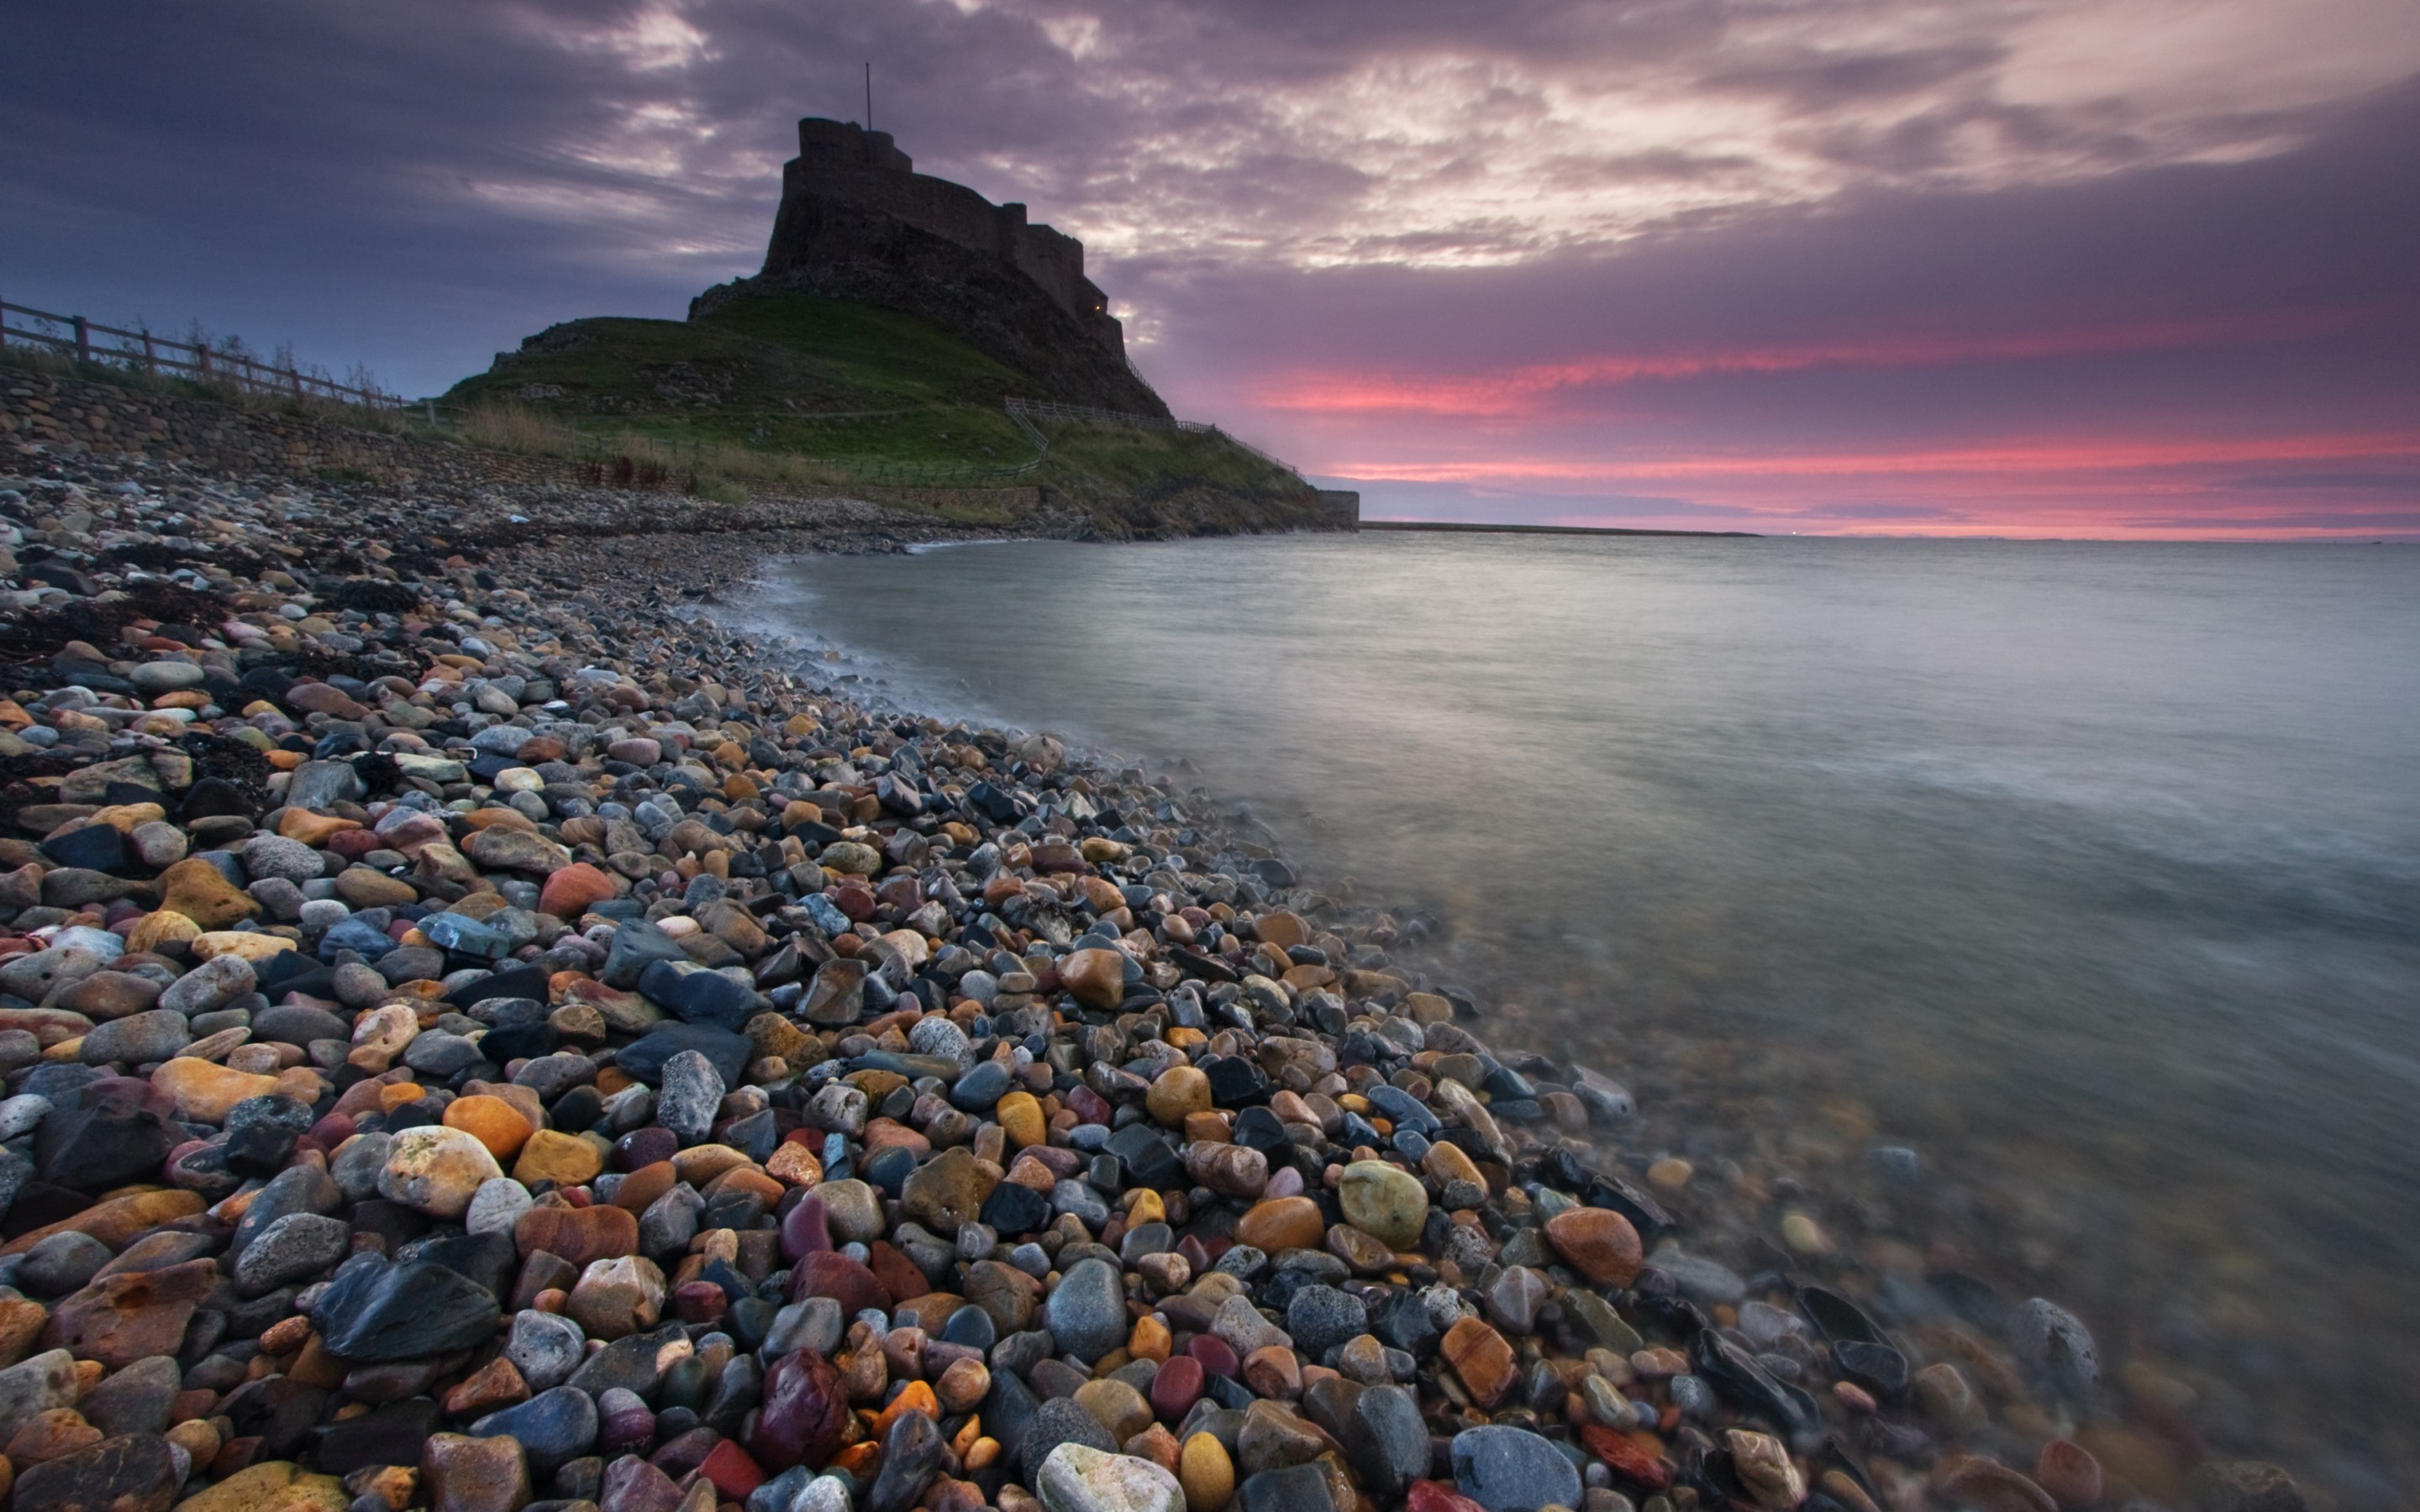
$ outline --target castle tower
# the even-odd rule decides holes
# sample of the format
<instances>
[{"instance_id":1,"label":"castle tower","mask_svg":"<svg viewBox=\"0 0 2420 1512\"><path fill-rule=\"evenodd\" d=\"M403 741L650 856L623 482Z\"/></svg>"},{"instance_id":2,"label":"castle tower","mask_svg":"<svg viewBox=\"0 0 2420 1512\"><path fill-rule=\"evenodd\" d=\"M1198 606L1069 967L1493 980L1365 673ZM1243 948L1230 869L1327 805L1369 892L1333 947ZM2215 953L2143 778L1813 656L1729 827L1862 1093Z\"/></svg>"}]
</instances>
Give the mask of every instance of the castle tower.
<instances>
[{"instance_id":1,"label":"castle tower","mask_svg":"<svg viewBox=\"0 0 2420 1512\"><path fill-rule=\"evenodd\" d=\"M797 293L856 301L903 312L933 323L979 349L1001 365L1001 393L1167 417L1167 407L1125 360L1122 324L1108 312L1108 296L1085 275L1082 243L1030 218L1024 203L993 204L970 188L918 173L889 134L842 121L811 117L799 121L799 155L784 164L780 208L760 274L708 289L691 303L691 318L699 318L740 299Z\"/></svg>"},{"instance_id":2,"label":"castle tower","mask_svg":"<svg viewBox=\"0 0 2420 1512\"><path fill-rule=\"evenodd\" d=\"M836 242L852 237L867 224L894 223L1005 265L1023 276L1078 325L1093 342L1124 360L1122 325L1107 313L1107 296L1084 275L1082 243L1044 224L1030 224L1024 204L993 205L970 188L914 172L910 157L897 148L890 133L867 130L850 122L811 117L799 121L799 155L784 164L783 195L762 275L782 278L833 256Z\"/></svg>"}]
</instances>

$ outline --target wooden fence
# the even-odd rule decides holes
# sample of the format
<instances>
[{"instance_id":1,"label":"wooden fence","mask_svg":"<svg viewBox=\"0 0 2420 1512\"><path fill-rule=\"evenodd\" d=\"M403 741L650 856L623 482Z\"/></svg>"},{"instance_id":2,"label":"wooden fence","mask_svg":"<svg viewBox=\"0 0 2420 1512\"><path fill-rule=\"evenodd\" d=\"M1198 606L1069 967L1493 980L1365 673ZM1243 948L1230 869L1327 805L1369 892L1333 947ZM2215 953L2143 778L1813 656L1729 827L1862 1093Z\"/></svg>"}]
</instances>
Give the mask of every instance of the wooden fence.
<instances>
[{"instance_id":1,"label":"wooden fence","mask_svg":"<svg viewBox=\"0 0 2420 1512\"><path fill-rule=\"evenodd\" d=\"M97 324L81 316L61 315L0 301L0 346L14 344L38 347L76 361L151 375L181 376L209 386L265 396L320 400L380 410L407 409L410 402L370 387L348 386L318 374L259 363L238 352L213 348L207 344L176 341L147 331L130 331Z\"/></svg>"}]
</instances>

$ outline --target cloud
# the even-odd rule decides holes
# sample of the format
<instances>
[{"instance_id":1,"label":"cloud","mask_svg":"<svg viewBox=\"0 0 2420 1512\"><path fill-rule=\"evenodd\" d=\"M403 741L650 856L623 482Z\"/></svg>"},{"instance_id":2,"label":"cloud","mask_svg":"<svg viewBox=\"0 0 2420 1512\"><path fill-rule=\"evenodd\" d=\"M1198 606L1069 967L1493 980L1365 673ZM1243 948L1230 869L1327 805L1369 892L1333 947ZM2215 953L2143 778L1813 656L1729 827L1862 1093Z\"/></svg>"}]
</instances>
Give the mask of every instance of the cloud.
<instances>
[{"instance_id":1,"label":"cloud","mask_svg":"<svg viewBox=\"0 0 2420 1512\"><path fill-rule=\"evenodd\" d=\"M1973 517L1966 511L1940 505L1894 503L1873 501L1845 501L1788 512L1789 517L1831 523L1851 522L1917 523L1970 522Z\"/></svg>"},{"instance_id":2,"label":"cloud","mask_svg":"<svg viewBox=\"0 0 2420 1512\"><path fill-rule=\"evenodd\" d=\"M1848 102L1907 97L1968 79L2007 59L2007 44L1977 37L1958 42L1897 51L1796 49L1772 55L1744 57L1704 76L1699 83L1713 90L1780 97L1800 112L1817 112Z\"/></svg>"},{"instance_id":3,"label":"cloud","mask_svg":"<svg viewBox=\"0 0 2420 1512\"><path fill-rule=\"evenodd\" d=\"M2238 345L2350 330L2389 312L2374 307L2284 314L2213 315L2190 318L1993 332L1947 332L1858 338L1825 344L1641 352L1599 356L1461 378L1404 380L1317 373L1274 376L1255 396L1267 409L1349 412L1391 410L1465 415L1513 413L1542 408L1568 390L1603 388L1635 382L1846 367L1901 368L2057 359L2202 346Z\"/></svg>"},{"instance_id":4,"label":"cloud","mask_svg":"<svg viewBox=\"0 0 2420 1512\"><path fill-rule=\"evenodd\" d=\"M2381 490L2420 494L2420 471L2388 472L2355 471L2339 473L2302 472L2263 474L2233 479L2219 486L2226 488L2258 492L2319 490Z\"/></svg>"},{"instance_id":5,"label":"cloud","mask_svg":"<svg viewBox=\"0 0 2420 1512\"><path fill-rule=\"evenodd\" d=\"M2209 533L2240 537L2282 535L2309 537L2420 536L2420 509L2381 510L2376 513L2305 511L2208 515L2139 516L2125 522L2131 530L2148 532Z\"/></svg>"}]
</instances>

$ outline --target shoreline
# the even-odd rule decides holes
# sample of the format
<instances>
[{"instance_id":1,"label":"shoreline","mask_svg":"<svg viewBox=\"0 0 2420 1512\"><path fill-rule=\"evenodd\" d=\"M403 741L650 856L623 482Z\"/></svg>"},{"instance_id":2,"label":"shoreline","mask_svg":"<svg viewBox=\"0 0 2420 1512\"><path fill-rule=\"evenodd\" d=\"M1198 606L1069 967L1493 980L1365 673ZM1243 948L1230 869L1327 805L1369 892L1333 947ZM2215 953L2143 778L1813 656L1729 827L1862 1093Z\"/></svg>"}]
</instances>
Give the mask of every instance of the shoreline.
<instances>
[{"instance_id":1,"label":"shoreline","mask_svg":"<svg viewBox=\"0 0 2420 1512\"><path fill-rule=\"evenodd\" d=\"M1356 528L1359 532L1428 532L1457 533L1763 539L1761 532L1578 526L1504 524L1473 522L1382 520L1362 519Z\"/></svg>"},{"instance_id":2,"label":"shoreline","mask_svg":"<svg viewBox=\"0 0 2420 1512\"><path fill-rule=\"evenodd\" d=\"M1973 1324L1885 1329L1795 1232L1714 1235L1738 1270L1652 1264L1674 1214L1596 1153L1632 1117L1619 1085L1539 1056L1488 1053L1388 912L1323 899L1265 846L1223 830L1206 796L1070 758L1055 740L863 714L747 633L686 615L781 555L1001 538L834 500L706 507L569 488L401 506L393 492L299 487L183 509L151 486L190 474L77 461L90 486L8 511L59 521L52 576L216 566L226 579L134 585L171 634L74 649L66 615L40 616L54 678L121 681L164 709L107 716L75 695L8 706L8 777L60 790L11 795L10 906L58 912L46 950L0 953L0 1032L14 1202L67 1211L0 1247L28 1350L0 1374L0 1415L93 1410L29 1443L16 1494L46 1506L101 1483L216 1512L278 1475L324 1502L506 1512L532 1502L616 1512L833 1512L841 1506L1191 1508L1587 1506L2069 1504L2105 1472L2057 1427L2089 1421L2102 1386L2084 1324L2037 1298L1995 1338ZM138 1248L192 1298L131 1306L102 1270ZM2274 1473L2242 1464L2196 1472L2195 1506L2250 1507ZM178 1380L157 1423L102 1412L137 1371ZM441 1288L483 1333L415 1304ZM93 1130L152 1159L111 1165Z\"/></svg>"}]
</instances>

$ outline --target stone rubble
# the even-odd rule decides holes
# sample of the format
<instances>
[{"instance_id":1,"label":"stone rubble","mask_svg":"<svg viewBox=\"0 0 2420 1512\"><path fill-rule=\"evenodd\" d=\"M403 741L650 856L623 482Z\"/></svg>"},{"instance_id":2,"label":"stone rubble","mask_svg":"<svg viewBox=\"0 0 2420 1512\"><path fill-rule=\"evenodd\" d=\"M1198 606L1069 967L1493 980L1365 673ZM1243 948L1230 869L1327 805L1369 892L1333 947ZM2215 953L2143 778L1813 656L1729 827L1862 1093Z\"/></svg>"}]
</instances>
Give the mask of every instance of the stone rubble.
<instances>
[{"instance_id":1,"label":"stone rubble","mask_svg":"<svg viewBox=\"0 0 2420 1512\"><path fill-rule=\"evenodd\" d=\"M0 723L0 1478L21 1512L1416 1512L2161 1508L2249 1512L2304 1505L2274 1466L2211 1459L2184 1478L2112 1417L2086 1325L2046 1300L1935 1299L1838 1249L1801 1213L1739 1252L1698 1253L1667 1202L1691 1173L1612 1160L1632 1099L1599 1071L1483 1045L1393 915L1323 898L1189 793L1029 736L870 710L745 638L675 611L768 548L889 549L930 524L840 508L803 535L665 543L563 523L624 506L560 493L542 531L500 501L354 496L26 451L0 491L11 577Z\"/></svg>"}]
</instances>

